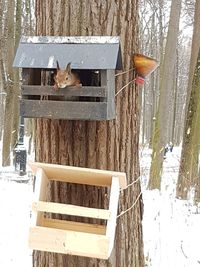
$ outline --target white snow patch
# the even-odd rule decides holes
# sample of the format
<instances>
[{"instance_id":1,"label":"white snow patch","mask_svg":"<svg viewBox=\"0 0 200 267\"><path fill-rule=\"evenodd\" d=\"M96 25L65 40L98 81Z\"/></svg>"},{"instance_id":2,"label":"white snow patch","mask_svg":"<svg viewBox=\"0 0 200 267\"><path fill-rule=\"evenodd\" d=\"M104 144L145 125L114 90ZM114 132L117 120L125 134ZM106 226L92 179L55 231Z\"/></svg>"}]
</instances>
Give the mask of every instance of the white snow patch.
<instances>
[{"instance_id":1,"label":"white snow patch","mask_svg":"<svg viewBox=\"0 0 200 267\"><path fill-rule=\"evenodd\" d=\"M32 267L32 252L28 246L28 233L30 225L30 214L33 191L32 180L32 176L30 175L30 171L27 166L27 174L24 176L19 176L19 174L15 172L14 165L6 167L0 167L0 208L1 212L0 227L0 250L1 254L0 259L0 267ZM0 161L1 163L2 151L2 145L0 141ZM25 139L26 148L28 148L28 139ZM13 154L11 151L11 162L12 160ZM31 159L34 157L31 155Z\"/></svg>"},{"instance_id":2,"label":"white snow patch","mask_svg":"<svg viewBox=\"0 0 200 267\"><path fill-rule=\"evenodd\" d=\"M0 249L1 253L0 262L0 266L5 267L27 267L32 266L32 256L31 258L32 251L28 247L28 233L30 222L30 207L32 191L32 186L29 184L19 183L0 180L0 208L1 212L0 229Z\"/></svg>"},{"instance_id":3,"label":"white snow patch","mask_svg":"<svg viewBox=\"0 0 200 267\"><path fill-rule=\"evenodd\" d=\"M161 186L161 191L155 190L150 191L146 189L148 184L149 170L151 159L151 151L146 148L141 151L141 181L143 194L144 208L143 228L146 262L146 266L151 267L200 267L200 251L198 243L200 239L200 215L198 207L194 206L192 200L185 201L176 199L176 187L181 148L174 148L172 153L168 152L164 165Z\"/></svg>"}]
</instances>

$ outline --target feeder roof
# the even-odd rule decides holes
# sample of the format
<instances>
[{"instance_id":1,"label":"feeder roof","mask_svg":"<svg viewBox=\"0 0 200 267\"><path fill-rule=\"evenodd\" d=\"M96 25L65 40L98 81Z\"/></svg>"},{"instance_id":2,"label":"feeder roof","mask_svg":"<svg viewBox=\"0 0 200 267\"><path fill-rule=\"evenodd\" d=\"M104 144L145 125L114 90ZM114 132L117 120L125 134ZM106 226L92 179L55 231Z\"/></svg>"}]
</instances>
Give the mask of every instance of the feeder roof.
<instances>
[{"instance_id":1,"label":"feeder roof","mask_svg":"<svg viewBox=\"0 0 200 267\"><path fill-rule=\"evenodd\" d=\"M78 36L74 37L54 36L23 36L20 41L18 49L14 60L13 67L26 68L38 68L51 69L56 68L56 61L57 59L61 68L65 68L68 63L71 62L71 67L74 69L122 69L122 63L120 43L119 37L115 36Z\"/></svg>"}]
</instances>

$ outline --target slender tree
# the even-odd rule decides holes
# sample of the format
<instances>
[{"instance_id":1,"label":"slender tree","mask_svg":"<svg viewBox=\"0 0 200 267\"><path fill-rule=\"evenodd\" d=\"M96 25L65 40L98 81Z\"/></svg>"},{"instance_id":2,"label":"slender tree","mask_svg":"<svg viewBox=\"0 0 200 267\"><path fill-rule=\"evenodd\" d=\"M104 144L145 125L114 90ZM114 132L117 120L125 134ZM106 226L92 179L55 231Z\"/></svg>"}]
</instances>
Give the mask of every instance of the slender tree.
<instances>
[{"instance_id":1,"label":"slender tree","mask_svg":"<svg viewBox=\"0 0 200 267\"><path fill-rule=\"evenodd\" d=\"M13 72L13 83L14 81L13 88L13 93L14 91L13 100L13 108L12 127L13 131L11 147L15 147L15 144L16 146L18 140L19 120L19 107L20 89L19 78L20 72L19 74L19 69L14 69ZM16 3L15 30L14 48L15 52L18 46L21 35L21 24L22 24L21 20L22 10L21 11L22 4L22 0L17 0Z\"/></svg>"},{"instance_id":2,"label":"slender tree","mask_svg":"<svg viewBox=\"0 0 200 267\"><path fill-rule=\"evenodd\" d=\"M198 165L199 149L199 131L198 126L199 122L198 111L198 104L199 78L199 71L198 69L199 65L199 61L198 52L200 48L200 2L196 1L195 9L194 22L194 26L190 67L188 86L188 92L186 114L184 132L183 145L182 150L180 167L178 180L177 187L177 197L184 199L188 199L188 194L192 186L193 187L199 187L198 177L199 177L198 171L199 169ZM196 62L196 71L195 68L195 60ZM197 191L198 195L200 195L198 192L199 188Z\"/></svg>"},{"instance_id":3,"label":"slender tree","mask_svg":"<svg viewBox=\"0 0 200 267\"><path fill-rule=\"evenodd\" d=\"M200 85L200 48L193 80L191 93L186 116L186 121L184 133L184 144L181 162L179 177L177 187L177 196L183 199L188 199L188 194L193 186L196 190L196 196L198 196L198 201L200 200L199 183L200 178L199 171L198 163L199 159L200 139L200 126L199 122L200 116L200 89L199 91Z\"/></svg>"},{"instance_id":4,"label":"slender tree","mask_svg":"<svg viewBox=\"0 0 200 267\"><path fill-rule=\"evenodd\" d=\"M99 122L91 121L73 121L51 120L43 119L37 120L36 127L36 160L41 162L58 163L66 165L70 165L124 171L127 173L129 183L138 178L139 173L138 164L138 134L139 130L138 111L138 95L137 90L133 84L117 96L116 103L117 118L112 121L103 121ZM68 1L36 0L36 26L38 35L120 35L125 69L132 68L131 54L137 49L137 38L138 34L137 30L138 10L137 0L113 1L115 0L103 1L84 0L76 1ZM61 266L76 266L87 267L92 266L139 267L144 266L142 233L141 222L142 217L141 192L138 180L134 185L126 189L121 195L120 210L125 210L130 207L135 202L135 206L126 213L118 218L116 240L114 249L111 257L109 261L105 261L87 258L48 253L34 252L34 267ZM77 201L86 206L89 202L102 207L106 206L104 201L106 192L100 192L97 189L85 187L84 191L78 187L73 185L66 186L56 183L52 190L52 199L56 201L66 202L67 201ZM133 74L129 73L126 77L118 77L116 84L118 90L126 83L133 79Z\"/></svg>"},{"instance_id":5,"label":"slender tree","mask_svg":"<svg viewBox=\"0 0 200 267\"><path fill-rule=\"evenodd\" d=\"M163 160L163 153L165 145L169 140L168 130L171 126L169 118L170 118L172 99L172 90L174 71L176 52L177 41L179 29L179 23L181 8L181 0L172 0L170 17L169 24L164 60L161 72L160 93L158 108L156 115L156 120L154 132L153 137L153 143L152 162L150 172L149 189L153 189L157 188L160 189L162 168Z\"/></svg>"},{"instance_id":6,"label":"slender tree","mask_svg":"<svg viewBox=\"0 0 200 267\"><path fill-rule=\"evenodd\" d=\"M7 31L7 40L6 44L7 48L6 53L6 61L5 61L7 68L7 77L5 89L6 93L5 111L4 122L3 141L2 158L2 162L3 166L7 166L10 165L10 159L11 143L13 131L12 125L13 113L13 104L14 96L13 83L14 77L12 65L14 56L14 16L15 2L13 1L8 1L7 6L7 25L6 23Z\"/></svg>"},{"instance_id":7,"label":"slender tree","mask_svg":"<svg viewBox=\"0 0 200 267\"><path fill-rule=\"evenodd\" d=\"M0 0L0 115L1 113L0 120L0 141L2 138L3 123L4 105L4 99L3 95L5 86L5 71L4 67L3 56L4 44L2 40L3 40L3 5L3 0Z\"/></svg>"},{"instance_id":8,"label":"slender tree","mask_svg":"<svg viewBox=\"0 0 200 267\"><path fill-rule=\"evenodd\" d=\"M25 0L24 3L24 8L23 25L22 31L24 35L34 35L35 19L33 13L32 15L34 8L35 10L34 2L36 1L32 0ZM28 152L30 155L35 148L34 140L35 140L34 136L35 128L35 120L31 118L28 118L24 120L25 134L29 139Z\"/></svg>"}]
</instances>

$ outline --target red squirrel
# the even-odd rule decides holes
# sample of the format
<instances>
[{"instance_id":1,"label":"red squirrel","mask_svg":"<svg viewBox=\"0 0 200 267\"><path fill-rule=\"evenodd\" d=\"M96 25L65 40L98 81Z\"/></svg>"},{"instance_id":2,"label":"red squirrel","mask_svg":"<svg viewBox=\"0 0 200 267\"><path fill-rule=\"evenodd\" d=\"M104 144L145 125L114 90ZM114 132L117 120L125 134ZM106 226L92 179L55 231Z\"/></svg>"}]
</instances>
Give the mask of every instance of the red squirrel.
<instances>
[{"instance_id":1,"label":"red squirrel","mask_svg":"<svg viewBox=\"0 0 200 267\"><path fill-rule=\"evenodd\" d=\"M58 61L56 61L57 65L57 72L55 76L54 77L55 84L54 85L55 90L58 90L60 88L64 88L68 86L75 86L80 87L83 85L80 82L80 81L79 77L77 73L72 73L71 68L71 63L68 63L65 70L62 70L60 69Z\"/></svg>"}]
</instances>

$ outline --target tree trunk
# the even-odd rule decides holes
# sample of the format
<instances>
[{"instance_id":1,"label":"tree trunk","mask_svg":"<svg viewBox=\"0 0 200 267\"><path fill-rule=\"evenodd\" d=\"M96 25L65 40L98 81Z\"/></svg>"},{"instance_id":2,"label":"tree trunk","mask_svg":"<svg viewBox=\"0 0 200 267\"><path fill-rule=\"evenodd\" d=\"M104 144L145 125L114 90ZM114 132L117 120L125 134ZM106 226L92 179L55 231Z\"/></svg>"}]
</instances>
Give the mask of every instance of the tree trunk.
<instances>
[{"instance_id":1,"label":"tree trunk","mask_svg":"<svg viewBox=\"0 0 200 267\"><path fill-rule=\"evenodd\" d=\"M19 123L19 109L20 89L19 78L20 72L19 74L19 69L15 68L13 72L14 72L13 79L14 77L13 93L14 91L13 102L13 117L12 126L13 130L12 141L12 147L15 147L18 141ZM18 47L21 34L21 8L22 2L21 0L17 0L16 5L16 11L15 30L15 52L17 48Z\"/></svg>"},{"instance_id":2,"label":"tree trunk","mask_svg":"<svg viewBox=\"0 0 200 267\"><path fill-rule=\"evenodd\" d=\"M3 35L3 0L0 0L0 115L1 113L0 120L0 140L2 140L3 123L4 113L4 96L5 80L5 74L3 60L3 54L4 46L2 41Z\"/></svg>"},{"instance_id":3,"label":"tree trunk","mask_svg":"<svg viewBox=\"0 0 200 267\"><path fill-rule=\"evenodd\" d=\"M15 4L14 6L14 1L8 1L7 20L8 24L7 25L8 36L6 46L7 44L7 73L8 79L5 90L6 92L5 110L4 121L3 143L2 156L2 165L4 166L8 166L10 165L10 161L11 143L13 131L12 130L13 108L14 91L13 90L13 70L12 66L14 55L14 10Z\"/></svg>"},{"instance_id":4,"label":"tree trunk","mask_svg":"<svg viewBox=\"0 0 200 267\"><path fill-rule=\"evenodd\" d=\"M190 66L188 82L188 90L187 105L189 104L190 94L192 86L193 79L196 65L198 54L199 49L200 45L200 1L196 0L195 3L195 8L194 21L193 32L191 53ZM187 111L187 106L186 108L186 113Z\"/></svg>"},{"instance_id":5,"label":"tree trunk","mask_svg":"<svg viewBox=\"0 0 200 267\"><path fill-rule=\"evenodd\" d=\"M153 143L152 162L150 172L149 189L160 189L163 160L163 155L165 144L170 141L167 133L169 133L168 127L171 127L170 122L170 118L171 110L170 105L172 105L172 87L173 83L174 69L176 54L176 50L177 42L179 27L179 23L181 8L181 0L173 0L172 2L167 40L165 52L164 60L161 73L160 94L158 109L156 114L156 118L155 129L153 135Z\"/></svg>"},{"instance_id":6,"label":"tree trunk","mask_svg":"<svg viewBox=\"0 0 200 267\"><path fill-rule=\"evenodd\" d=\"M199 91L200 83L200 48L199 50L199 55L197 61L196 68L193 81L189 104L186 116L186 123L184 133L184 143L183 152L181 156L181 163L178 181L177 186L177 196L183 199L187 199L189 197L188 194L192 187L196 188L196 195L199 199L200 193L198 192L199 188L199 175L198 171L199 167L198 163L199 159L200 139L200 126L199 122L200 118L200 89Z\"/></svg>"},{"instance_id":7,"label":"tree trunk","mask_svg":"<svg viewBox=\"0 0 200 267\"><path fill-rule=\"evenodd\" d=\"M172 131L170 140L171 140L174 145L176 144L177 146L177 143L175 137L175 129L178 128L177 121L176 122L177 116L177 106L178 98L177 100L178 90L178 61L179 63L178 58L178 51L177 49L177 54L176 58L177 58L175 66L175 74L173 84L173 106L172 123L172 129L171 129Z\"/></svg>"},{"instance_id":8,"label":"tree trunk","mask_svg":"<svg viewBox=\"0 0 200 267\"><path fill-rule=\"evenodd\" d=\"M37 120L36 127L36 160L42 162L57 163L66 165L123 171L127 173L129 183L138 178L139 174L138 161L138 140L139 136L138 107L138 92L133 84L117 96L116 103L117 119L110 121L103 121L99 122L91 121L73 121L51 120L43 119ZM71 1L62 1L36 0L37 35L120 35L125 69L132 68L131 56L137 47L137 13L137 0L115 1L111 0L107 1L95 1L91 0ZM67 266L76 266L87 267L94 266L133 267L140 267L144 266L142 231L141 225L142 213L141 196L132 209L118 218L117 225L116 241L111 257L108 261L65 255L40 252L34 253L34 266L40 267ZM93 205L101 207L105 207L107 200L105 199L107 191L85 186L83 190L77 186L73 185L65 186L59 183L55 183L52 192L52 200L60 202L76 203L82 205ZM125 210L131 206L140 194L141 191L139 182L136 183L121 193L120 207L120 211ZM133 78L133 74L131 73L126 76L117 78L117 90Z\"/></svg>"},{"instance_id":9,"label":"tree trunk","mask_svg":"<svg viewBox=\"0 0 200 267\"><path fill-rule=\"evenodd\" d=\"M194 183L194 179L193 175L197 177L198 167L198 153L195 148L194 154L191 154L194 148L194 144L195 140L188 140L195 134L191 128L196 110L194 110L198 107L193 106L197 102L196 96L197 92L192 92L196 89L195 86L196 80L194 74L195 72L195 64L197 68L198 62L197 60L198 56L198 52L200 48L200 2L196 0L194 20L194 25L192 45L190 66L187 96L186 115L185 119L184 132L183 142L179 174L177 185L177 197L184 199L188 199L188 193ZM188 136L188 129L190 129L190 132ZM199 134L199 132L196 133Z\"/></svg>"}]
</instances>

